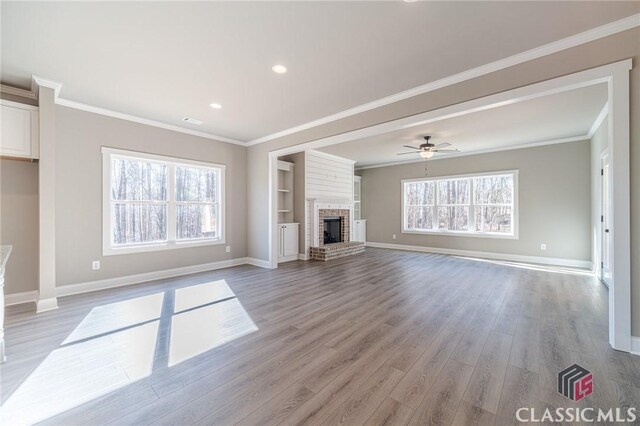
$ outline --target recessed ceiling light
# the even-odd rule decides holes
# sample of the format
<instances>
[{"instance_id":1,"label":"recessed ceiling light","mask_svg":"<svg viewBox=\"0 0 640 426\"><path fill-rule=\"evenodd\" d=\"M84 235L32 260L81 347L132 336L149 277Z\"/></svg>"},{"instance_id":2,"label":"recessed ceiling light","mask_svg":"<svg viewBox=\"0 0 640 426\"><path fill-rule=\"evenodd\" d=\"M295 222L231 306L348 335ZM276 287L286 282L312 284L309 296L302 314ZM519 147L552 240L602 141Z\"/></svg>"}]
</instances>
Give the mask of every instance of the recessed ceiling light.
<instances>
[{"instance_id":1,"label":"recessed ceiling light","mask_svg":"<svg viewBox=\"0 0 640 426\"><path fill-rule=\"evenodd\" d=\"M218 103L211 103L210 106L211 108L216 109L221 109L222 107L222 105Z\"/></svg>"},{"instance_id":2,"label":"recessed ceiling light","mask_svg":"<svg viewBox=\"0 0 640 426\"><path fill-rule=\"evenodd\" d=\"M272 69L275 73L282 74L286 73L287 72L287 68L283 65L279 64L277 64L273 66Z\"/></svg>"},{"instance_id":3,"label":"recessed ceiling light","mask_svg":"<svg viewBox=\"0 0 640 426\"><path fill-rule=\"evenodd\" d=\"M403 0L404 2L409 3L413 3L419 1L417 0Z\"/></svg>"}]
</instances>

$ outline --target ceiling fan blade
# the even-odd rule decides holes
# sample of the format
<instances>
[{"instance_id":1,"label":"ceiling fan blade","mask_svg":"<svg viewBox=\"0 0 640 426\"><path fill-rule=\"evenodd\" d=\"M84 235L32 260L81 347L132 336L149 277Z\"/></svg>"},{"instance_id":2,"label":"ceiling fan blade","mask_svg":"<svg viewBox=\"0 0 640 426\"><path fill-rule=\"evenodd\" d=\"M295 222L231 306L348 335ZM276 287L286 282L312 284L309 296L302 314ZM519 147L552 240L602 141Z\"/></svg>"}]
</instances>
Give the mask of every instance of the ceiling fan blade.
<instances>
[{"instance_id":1,"label":"ceiling fan blade","mask_svg":"<svg viewBox=\"0 0 640 426\"><path fill-rule=\"evenodd\" d=\"M444 142L446 143L441 143L436 145L436 148L443 148L451 145L451 143L448 143Z\"/></svg>"},{"instance_id":2,"label":"ceiling fan blade","mask_svg":"<svg viewBox=\"0 0 640 426\"><path fill-rule=\"evenodd\" d=\"M401 155L412 154L416 154L420 152L421 151L415 151L413 152L408 152L398 153L395 155Z\"/></svg>"},{"instance_id":3,"label":"ceiling fan blade","mask_svg":"<svg viewBox=\"0 0 640 426\"><path fill-rule=\"evenodd\" d=\"M404 147L412 149L419 151L422 149L419 147L411 146L407 145L403 145L403 147Z\"/></svg>"},{"instance_id":4,"label":"ceiling fan blade","mask_svg":"<svg viewBox=\"0 0 640 426\"><path fill-rule=\"evenodd\" d=\"M456 149L448 149L440 150L442 149L437 149L433 151L436 152L460 152L460 150Z\"/></svg>"}]
</instances>

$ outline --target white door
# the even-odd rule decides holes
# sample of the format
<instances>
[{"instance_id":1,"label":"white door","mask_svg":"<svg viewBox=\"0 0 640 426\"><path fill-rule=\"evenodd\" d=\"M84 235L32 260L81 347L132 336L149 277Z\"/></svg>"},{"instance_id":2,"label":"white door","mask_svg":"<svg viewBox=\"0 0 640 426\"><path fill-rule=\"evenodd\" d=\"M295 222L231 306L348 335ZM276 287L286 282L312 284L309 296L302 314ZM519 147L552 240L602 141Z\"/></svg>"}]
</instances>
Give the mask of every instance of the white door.
<instances>
[{"instance_id":1,"label":"white door","mask_svg":"<svg viewBox=\"0 0 640 426\"><path fill-rule=\"evenodd\" d=\"M364 220L357 220L355 221L354 222L354 241L365 242L366 240L366 221Z\"/></svg>"},{"instance_id":2,"label":"white door","mask_svg":"<svg viewBox=\"0 0 640 426\"><path fill-rule=\"evenodd\" d=\"M284 225L283 232L283 256L290 256L298 254L298 226L294 225Z\"/></svg>"},{"instance_id":3,"label":"white door","mask_svg":"<svg viewBox=\"0 0 640 426\"><path fill-rule=\"evenodd\" d=\"M601 250L600 254L601 264L601 279L608 287L611 279L611 202L611 187L610 166L609 155L605 152L602 157L601 182L601 199L602 203L601 226Z\"/></svg>"}]
</instances>

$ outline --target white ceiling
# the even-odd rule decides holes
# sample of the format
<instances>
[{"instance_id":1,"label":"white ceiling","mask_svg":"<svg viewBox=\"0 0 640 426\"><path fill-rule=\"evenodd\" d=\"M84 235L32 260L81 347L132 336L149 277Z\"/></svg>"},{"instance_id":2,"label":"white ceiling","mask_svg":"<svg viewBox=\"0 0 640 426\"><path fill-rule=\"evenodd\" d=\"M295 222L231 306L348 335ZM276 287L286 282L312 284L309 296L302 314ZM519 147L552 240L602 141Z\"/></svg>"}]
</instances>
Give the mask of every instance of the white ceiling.
<instances>
[{"instance_id":1,"label":"white ceiling","mask_svg":"<svg viewBox=\"0 0 640 426\"><path fill-rule=\"evenodd\" d=\"M592 86L460 116L377 136L326 147L319 150L332 154L351 159L356 161L356 167L361 167L400 162L420 161L418 154L400 156L396 153L411 151L402 145L416 146L423 142L422 135L432 135L432 143L450 142L453 148L461 150L463 154L479 151L503 149L520 145L526 145L583 136L587 135L607 100L607 88L606 83ZM443 158L447 155L442 153L435 156Z\"/></svg>"},{"instance_id":2,"label":"white ceiling","mask_svg":"<svg viewBox=\"0 0 640 426\"><path fill-rule=\"evenodd\" d=\"M29 89L31 74L62 82L61 98L244 141L274 133L500 59L640 12L640 2L356 2L2 2L2 83ZM280 62L289 68L288 74L276 75L270 67ZM200 127L180 122L185 115L205 121ZM217 111L208 106L212 101L224 105Z\"/></svg>"}]
</instances>

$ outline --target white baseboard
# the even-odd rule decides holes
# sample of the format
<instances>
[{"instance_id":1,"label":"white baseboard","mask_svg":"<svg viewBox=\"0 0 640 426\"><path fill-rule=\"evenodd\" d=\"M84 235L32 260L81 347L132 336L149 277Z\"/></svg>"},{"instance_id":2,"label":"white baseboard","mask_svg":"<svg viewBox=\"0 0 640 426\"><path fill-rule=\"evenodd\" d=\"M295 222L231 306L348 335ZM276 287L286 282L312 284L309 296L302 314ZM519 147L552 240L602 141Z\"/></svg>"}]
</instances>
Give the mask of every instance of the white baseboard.
<instances>
[{"instance_id":1,"label":"white baseboard","mask_svg":"<svg viewBox=\"0 0 640 426\"><path fill-rule=\"evenodd\" d=\"M189 266L138 274L101 280L99 280L57 287L57 296L59 297L101 290L111 288L135 284L185 275L247 264L254 264L247 258L238 258L229 260Z\"/></svg>"},{"instance_id":2,"label":"white baseboard","mask_svg":"<svg viewBox=\"0 0 640 426\"><path fill-rule=\"evenodd\" d=\"M592 270L592 261L558 258L531 256L510 254L476 251L440 248L395 244L372 242L366 242L366 247L382 248L442 254L482 258L487 259L529 263L578 268L582 268Z\"/></svg>"},{"instance_id":3,"label":"white baseboard","mask_svg":"<svg viewBox=\"0 0 640 426\"><path fill-rule=\"evenodd\" d=\"M34 290L35 291L30 291L8 294L4 295L4 302L5 306L9 306L27 303L37 303L38 297L38 291Z\"/></svg>"},{"instance_id":4,"label":"white baseboard","mask_svg":"<svg viewBox=\"0 0 640 426\"><path fill-rule=\"evenodd\" d=\"M297 260L299 260L299 254L295 254L293 255L282 257L278 259L278 263L282 263Z\"/></svg>"},{"instance_id":5,"label":"white baseboard","mask_svg":"<svg viewBox=\"0 0 640 426\"><path fill-rule=\"evenodd\" d=\"M305 254L298 254L298 260L302 260L304 261L309 260L309 257Z\"/></svg>"},{"instance_id":6,"label":"white baseboard","mask_svg":"<svg viewBox=\"0 0 640 426\"><path fill-rule=\"evenodd\" d=\"M631 337L631 353L635 354L636 355L640 355L640 337L632 336Z\"/></svg>"},{"instance_id":7,"label":"white baseboard","mask_svg":"<svg viewBox=\"0 0 640 426\"><path fill-rule=\"evenodd\" d=\"M36 313L40 313L48 311L57 309L58 307L57 300L56 296L51 298L43 299L39 299L36 304Z\"/></svg>"},{"instance_id":8,"label":"white baseboard","mask_svg":"<svg viewBox=\"0 0 640 426\"><path fill-rule=\"evenodd\" d=\"M271 266L270 262L267 260L258 259L254 258L246 258L246 262L247 264L259 267L270 269L272 269Z\"/></svg>"}]
</instances>

